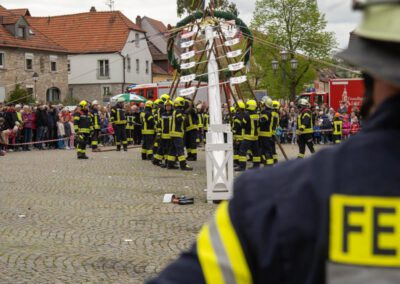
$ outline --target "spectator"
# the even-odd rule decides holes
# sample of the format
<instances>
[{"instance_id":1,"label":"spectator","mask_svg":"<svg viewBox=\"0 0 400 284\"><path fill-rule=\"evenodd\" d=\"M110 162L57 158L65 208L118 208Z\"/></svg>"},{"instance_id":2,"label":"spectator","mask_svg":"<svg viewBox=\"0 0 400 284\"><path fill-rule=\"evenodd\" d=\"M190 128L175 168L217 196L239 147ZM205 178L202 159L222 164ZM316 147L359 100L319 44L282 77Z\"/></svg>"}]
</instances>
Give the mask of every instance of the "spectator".
<instances>
[{"instance_id":1,"label":"spectator","mask_svg":"<svg viewBox=\"0 0 400 284\"><path fill-rule=\"evenodd\" d=\"M42 105L37 109L36 116L37 133L36 138L36 142L43 141L46 139L47 130L48 124L47 107L46 105ZM44 143L37 143L36 145L39 150L43 150L44 149L43 144Z\"/></svg>"},{"instance_id":2,"label":"spectator","mask_svg":"<svg viewBox=\"0 0 400 284\"><path fill-rule=\"evenodd\" d=\"M313 136L314 140L314 144L322 144L322 136L321 131L322 119L317 119L315 124L313 128L314 131Z\"/></svg>"},{"instance_id":3,"label":"spectator","mask_svg":"<svg viewBox=\"0 0 400 284\"><path fill-rule=\"evenodd\" d=\"M342 101L341 103L340 101L340 107L339 105L338 113L342 115L342 116L348 113L348 108L346 103Z\"/></svg>"},{"instance_id":4,"label":"spectator","mask_svg":"<svg viewBox=\"0 0 400 284\"><path fill-rule=\"evenodd\" d=\"M47 137L49 140L53 140L57 139L57 116L56 109L52 106L49 103L47 112L48 122L48 133ZM53 141L55 142L49 142L48 144L48 148L51 149L56 149L57 147L57 142Z\"/></svg>"},{"instance_id":5,"label":"spectator","mask_svg":"<svg viewBox=\"0 0 400 284\"><path fill-rule=\"evenodd\" d=\"M58 115L57 118L57 124L56 122L57 128L57 137L58 141L56 142L57 148L58 149L66 149L65 144L65 140L62 139L66 137L65 126L64 127L65 123L64 118L62 115Z\"/></svg>"},{"instance_id":6,"label":"spectator","mask_svg":"<svg viewBox=\"0 0 400 284\"><path fill-rule=\"evenodd\" d=\"M346 113L343 117L343 140L344 140L348 138L349 138L351 126L351 122L349 121L349 117Z\"/></svg>"},{"instance_id":7,"label":"spectator","mask_svg":"<svg viewBox=\"0 0 400 284\"><path fill-rule=\"evenodd\" d=\"M279 123L282 130L281 144L282 143L286 143L288 135L289 121L289 117L286 111L285 110L281 110L280 121L280 123Z\"/></svg>"},{"instance_id":8,"label":"spectator","mask_svg":"<svg viewBox=\"0 0 400 284\"><path fill-rule=\"evenodd\" d=\"M5 119L2 115L2 110L0 110L0 156L4 156L5 154L5 148L8 143L5 139L8 137L3 134L3 133L7 131L8 132Z\"/></svg>"},{"instance_id":9,"label":"spectator","mask_svg":"<svg viewBox=\"0 0 400 284\"><path fill-rule=\"evenodd\" d=\"M297 126L297 116L295 110L294 112L294 108L292 108L290 112L289 119L289 125L291 132L291 142L292 144L296 144L297 142L297 136L296 132Z\"/></svg>"},{"instance_id":10,"label":"spectator","mask_svg":"<svg viewBox=\"0 0 400 284\"><path fill-rule=\"evenodd\" d=\"M329 114L322 114L321 118L322 122L320 128L322 132L321 135L321 144L327 144L331 141L332 129L332 122L330 119L330 118Z\"/></svg>"},{"instance_id":11,"label":"spectator","mask_svg":"<svg viewBox=\"0 0 400 284\"><path fill-rule=\"evenodd\" d=\"M360 130L360 125L358 121L358 119L356 116L352 121L351 125L350 134L352 136L356 135Z\"/></svg>"},{"instance_id":12,"label":"spectator","mask_svg":"<svg viewBox=\"0 0 400 284\"><path fill-rule=\"evenodd\" d=\"M26 143L31 143L32 141L32 131L34 118L32 114L31 108L29 106L25 105L23 109L22 119L23 123L23 143L26 145L23 145L23 150L26 151L30 151L30 145Z\"/></svg>"}]
</instances>

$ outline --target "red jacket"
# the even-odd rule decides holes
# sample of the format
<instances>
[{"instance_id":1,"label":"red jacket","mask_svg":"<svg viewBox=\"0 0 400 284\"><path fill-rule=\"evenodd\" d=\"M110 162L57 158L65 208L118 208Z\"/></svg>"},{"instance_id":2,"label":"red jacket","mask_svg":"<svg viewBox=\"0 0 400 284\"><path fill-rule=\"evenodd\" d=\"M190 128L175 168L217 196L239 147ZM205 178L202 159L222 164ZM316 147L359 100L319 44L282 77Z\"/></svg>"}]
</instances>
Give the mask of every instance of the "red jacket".
<instances>
[{"instance_id":1,"label":"red jacket","mask_svg":"<svg viewBox=\"0 0 400 284\"><path fill-rule=\"evenodd\" d=\"M357 121L357 123L352 123L350 131L351 134L353 135L359 132L360 130L360 125Z\"/></svg>"}]
</instances>

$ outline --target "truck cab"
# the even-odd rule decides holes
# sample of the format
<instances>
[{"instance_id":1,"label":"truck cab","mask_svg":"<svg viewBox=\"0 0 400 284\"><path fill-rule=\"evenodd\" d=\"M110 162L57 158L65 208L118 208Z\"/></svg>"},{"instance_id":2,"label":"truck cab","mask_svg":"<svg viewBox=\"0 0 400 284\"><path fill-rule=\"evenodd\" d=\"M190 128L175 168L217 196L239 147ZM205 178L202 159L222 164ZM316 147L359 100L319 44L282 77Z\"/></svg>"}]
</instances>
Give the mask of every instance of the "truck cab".
<instances>
[{"instance_id":1,"label":"truck cab","mask_svg":"<svg viewBox=\"0 0 400 284\"><path fill-rule=\"evenodd\" d=\"M329 94L325 92L317 92L312 90L304 93L303 93L297 97L296 102L301 99L305 99L309 102L311 106L316 106L324 104L329 105L330 105L329 98Z\"/></svg>"}]
</instances>

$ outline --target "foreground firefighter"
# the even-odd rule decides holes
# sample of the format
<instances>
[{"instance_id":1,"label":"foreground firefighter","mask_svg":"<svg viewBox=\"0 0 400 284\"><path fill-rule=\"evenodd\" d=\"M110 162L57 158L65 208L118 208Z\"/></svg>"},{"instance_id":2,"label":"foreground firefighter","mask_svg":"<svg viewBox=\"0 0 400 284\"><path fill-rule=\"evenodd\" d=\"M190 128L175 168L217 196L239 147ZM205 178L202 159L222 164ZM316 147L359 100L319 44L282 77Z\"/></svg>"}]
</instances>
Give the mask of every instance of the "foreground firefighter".
<instances>
[{"instance_id":1,"label":"foreground firefighter","mask_svg":"<svg viewBox=\"0 0 400 284\"><path fill-rule=\"evenodd\" d=\"M80 110L74 113L74 129L77 136L77 159L88 159L86 152L86 147L89 143L91 134L93 132L92 117L88 109L88 102L82 100L79 104Z\"/></svg>"},{"instance_id":2,"label":"foreground firefighter","mask_svg":"<svg viewBox=\"0 0 400 284\"><path fill-rule=\"evenodd\" d=\"M298 283L360 284L365 283L400 283L400 200L399 179L400 148L400 1L367 1L355 6L365 10L363 23L356 31L348 49L340 56L361 69L367 82L363 115L367 120L363 129L358 135L336 147L322 151L309 159L300 159L281 164L273 168L251 171L243 175L236 181L234 197L231 201L220 206L211 222L203 227L194 246L150 283Z\"/></svg>"}]
</instances>

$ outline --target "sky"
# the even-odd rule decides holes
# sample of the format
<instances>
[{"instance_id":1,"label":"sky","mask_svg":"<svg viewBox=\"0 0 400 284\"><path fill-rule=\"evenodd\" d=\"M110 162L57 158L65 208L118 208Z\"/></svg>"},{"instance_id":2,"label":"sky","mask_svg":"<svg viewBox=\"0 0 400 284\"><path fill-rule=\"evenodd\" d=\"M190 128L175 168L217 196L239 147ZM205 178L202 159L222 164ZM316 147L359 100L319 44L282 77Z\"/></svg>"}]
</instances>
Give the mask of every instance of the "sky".
<instances>
[{"instance_id":1,"label":"sky","mask_svg":"<svg viewBox=\"0 0 400 284\"><path fill-rule=\"evenodd\" d=\"M51 16L83 12L88 12L91 6L95 6L98 11L110 9L106 4L107 0L4 0L0 0L0 4L6 8L10 9L17 8L28 8L33 16ZM356 26L359 19L359 15L351 11L351 0L318 0L320 9L325 15L328 22L327 30L335 32L338 43L340 48L346 48L348 43L349 34ZM137 15L146 16L160 20L167 24L175 25L179 20L176 14L176 0L115 0L115 10L120 10L134 22ZM248 24L251 22L256 0L230 0L237 4L240 13L240 17Z\"/></svg>"}]
</instances>

